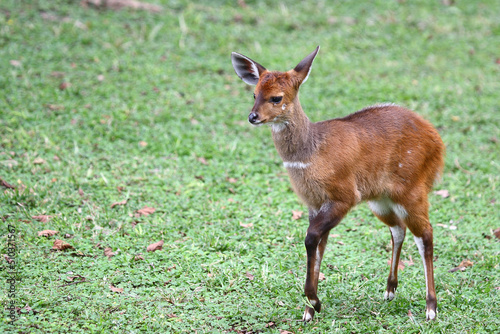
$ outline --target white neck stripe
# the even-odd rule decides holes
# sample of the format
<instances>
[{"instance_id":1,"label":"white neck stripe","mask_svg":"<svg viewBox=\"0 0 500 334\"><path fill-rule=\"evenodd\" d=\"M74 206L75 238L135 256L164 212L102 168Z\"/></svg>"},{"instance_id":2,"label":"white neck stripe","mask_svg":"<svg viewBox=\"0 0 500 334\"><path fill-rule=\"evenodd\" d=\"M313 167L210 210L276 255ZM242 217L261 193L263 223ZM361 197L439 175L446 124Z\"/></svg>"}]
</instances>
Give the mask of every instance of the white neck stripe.
<instances>
[{"instance_id":1,"label":"white neck stripe","mask_svg":"<svg viewBox=\"0 0 500 334\"><path fill-rule=\"evenodd\" d=\"M284 167L286 168L290 168L305 169L311 165L311 163L297 162L283 162Z\"/></svg>"}]
</instances>

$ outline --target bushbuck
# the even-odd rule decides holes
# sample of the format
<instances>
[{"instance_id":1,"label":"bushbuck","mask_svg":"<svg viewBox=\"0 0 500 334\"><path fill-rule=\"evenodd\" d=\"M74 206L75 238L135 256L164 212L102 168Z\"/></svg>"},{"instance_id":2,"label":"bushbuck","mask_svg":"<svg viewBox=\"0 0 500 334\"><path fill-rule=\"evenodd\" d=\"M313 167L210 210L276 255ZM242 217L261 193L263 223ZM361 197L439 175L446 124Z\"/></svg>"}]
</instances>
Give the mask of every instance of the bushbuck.
<instances>
[{"instance_id":1,"label":"bushbuck","mask_svg":"<svg viewBox=\"0 0 500 334\"><path fill-rule=\"evenodd\" d=\"M320 267L330 230L337 225L350 209L365 200L377 218L389 227L392 243L392 259L384 299L393 300L398 283L397 275L400 252L407 228L411 231L423 261L426 287L426 320L435 319L437 303L434 284L433 265L433 232L428 216L428 195L434 183L441 175L443 168L445 147L436 129L427 121L412 111L394 104L384 104L367 107L348 116L314 123L310 121L302 109L298 96L299 88L308 78L314 60L319 50L319 46L293 69L286 72L270 71L258 63L239 53L232 52L232 64L237 75L247 84L254 85L254 105L248 117L249 122L254 125L270 124L274 143L287 171L294 191L309 209L309 225L305 239L307 255L307 270L304 291L310 304L305 307L303 321L312 321L315 311L320 312L321 304L317 294Z\"/></svg>"}]
</instances>

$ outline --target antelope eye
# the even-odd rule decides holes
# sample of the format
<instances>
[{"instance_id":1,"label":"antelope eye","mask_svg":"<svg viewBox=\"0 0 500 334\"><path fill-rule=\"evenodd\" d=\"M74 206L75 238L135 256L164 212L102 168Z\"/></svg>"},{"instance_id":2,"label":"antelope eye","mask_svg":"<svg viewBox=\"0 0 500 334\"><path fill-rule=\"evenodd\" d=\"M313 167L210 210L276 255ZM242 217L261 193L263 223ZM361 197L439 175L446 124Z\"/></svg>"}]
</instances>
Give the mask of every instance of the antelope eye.
<instances>
[{"instance_id":1,"label":"antelope eye","mask_svg":"<svg viewBox=\"0 0 500 334\"><path fill-rule=\"evenodd\" d=\"M281 96L275 96L277 97L272 97L270 98L270 102L276 104L281 102L283 97Z\"/></svg>"}]
</instances>

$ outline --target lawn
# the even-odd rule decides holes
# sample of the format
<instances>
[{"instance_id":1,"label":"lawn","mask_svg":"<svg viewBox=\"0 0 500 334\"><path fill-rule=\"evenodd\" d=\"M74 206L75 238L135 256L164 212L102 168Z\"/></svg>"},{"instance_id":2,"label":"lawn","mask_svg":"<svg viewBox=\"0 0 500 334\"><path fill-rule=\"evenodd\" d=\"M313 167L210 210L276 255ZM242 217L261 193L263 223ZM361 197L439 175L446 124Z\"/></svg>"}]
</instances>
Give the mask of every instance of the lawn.
<instances>
[{"instance_id":1,"label":"lawn","mask_svg":"<svg viewBox=\"0 0 500 334\"><path fill-rule=\"evenodd\" d=\"M463 1L412 0L344 1L221 1L147 0L163 7L161 11L97 8L69 0L2 0L0 7L0 303L0 332L27 333L335 333L397 332L402 333L498 333L500 326L500 241L493 231L500 227L500 6L497 0ZM434 228L436 293L438 298L438 319L433 322L425 322L425 283L421 261L413 238L408 234L400 256L405 266L400 273L397 297L389 303L383 300L391 253L389 229L375 218L365 203L354 209L332 232L321 270L325 277L318 286L323 308L311 323L300 322L306 302L303 292L306 258L303 240L308 225L307 210L296 197L272 141L269 127L252 127L246 120L253 102L252 89L235 75L229 58L232 50L247 55L272 70L289 70L318 45L322 46L309 78L301 89L301 104L312 121L341 117L372 104L391 101L415 110L437 127L448 149L443 179L430 196L430 218ZM148 252L147 247L162 240L163 248ZM55 235L39 236L45 230L58 231ZM470 265L453 271L463 260ZM10 307L17 321L10 325Z\"/></svg>"}]
</instances>

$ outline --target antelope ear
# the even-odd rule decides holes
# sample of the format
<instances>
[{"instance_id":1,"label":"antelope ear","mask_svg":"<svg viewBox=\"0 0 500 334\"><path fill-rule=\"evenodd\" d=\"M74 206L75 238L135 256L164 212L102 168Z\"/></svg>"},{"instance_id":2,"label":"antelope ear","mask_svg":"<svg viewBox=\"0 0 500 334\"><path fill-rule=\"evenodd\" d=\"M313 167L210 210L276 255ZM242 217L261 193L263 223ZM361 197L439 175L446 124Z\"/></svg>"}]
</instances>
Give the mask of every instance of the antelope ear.
<instances>
[{"instance_id":1,"label":"antelope ear","mask_svg":"<svg viewBox=\"0 0 500 334\"><path fill-rule=\"evenodd\" d=\"M250 85L256 85L258 82L261 74L267 70L261 65L247 57L241 54L232 51L231 58L232 64L235 71L238 76L246 83Z\"/></svg>"},{"instance_id":2,"label":"antelope ear","mask_svg":"<svg viewBox=\"0 0 500 334\"><path fill-rule=\"evenodd\" d=\"M320 46L316 46L318 47L311 53L302 60L294 69L298 78L300 82L300 84L303 84L307 80L311 70L312 66L312 64L320 48Z\"/></svg>"}]
</instances>

